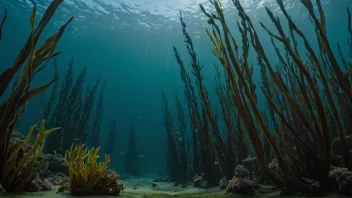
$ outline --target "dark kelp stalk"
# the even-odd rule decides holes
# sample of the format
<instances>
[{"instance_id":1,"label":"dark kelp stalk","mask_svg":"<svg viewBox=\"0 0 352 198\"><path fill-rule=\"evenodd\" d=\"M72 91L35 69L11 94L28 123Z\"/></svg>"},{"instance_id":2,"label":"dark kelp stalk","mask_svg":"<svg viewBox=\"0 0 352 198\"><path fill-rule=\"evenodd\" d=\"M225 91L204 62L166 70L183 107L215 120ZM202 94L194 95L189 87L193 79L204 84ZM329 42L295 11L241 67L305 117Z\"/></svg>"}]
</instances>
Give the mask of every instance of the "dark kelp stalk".
<instances>
[{"instance_id":1,"label":"dark kelp stalk","mask_svg":"<svg viewBox=\"0 0 352 198\"><path fill-rule=\"evenodd\" d=\"M284 30L282 23L267 7L266 12L274 25L275 31L269 30L263 22L259 24L270 37L278 62L272 64L267 55L251 20L245 12L239 0L232 0L232 4L238 13L237 29L240 35L240 41L234 37L226 21L220 0L209 0L215 9L215 13L208 13L201 4L200 9L207 18L210 28L206 28L206 33L214 47L212 53L220 62L221 68L214 64L216 70L215 87L221 107L221 117L209 100L203 81L202 71L203 67L200 63L191 38L181 14L180 19L185 42L190 59L189 69L193 75L188 75L188 69L182 59L178 50L174 47L174 54L181 71L181 78L185 85L184 92L190 120L191 144L187 153L191 170L189 177L200 174L209 187L219 182L219 175L226 176L228 192L253 193L253 173L281 190L281 195L298 193L315 194L325 193L332 188L342 193L351 195L351 181L345 179L352 169L351 117L352 113L351 86L352 62L352 23L350 10L347 8L348 23L347 28L350 38L347 43L349 52L342 51L340 44L337 45L338 53L333 51L326 32L326 21L320 0L311 1L301 0L302 5L306 9L315 28L316 43L302 32L289 15L282 0L276 0L290 31ZM174 178L175 173L180 174L177 157L184 147L178 145L172 115L168 108L166 96L163 94L164 108L164 124L167 132L166 141L167 152L166 159L168 168L170 177ZM259 91L253 76L255 64L251 63L249 56L255 57L261 76ZM263 93L266 105L264 110L258 105L258 91ZM250 149L254 151L256 157L251 157ZM318 49L313 48L317 42ZM300 52L298 48L306 49ZM246 173L244 178L241 171ZM195 80L194 86L192 76ZM242 189L237 185L242 185Z\"/></svg>"},{"instance_id":2,"label":"dark kelp stalk","mask_svg":"<svg viewBox=\"0 0 352 198\"><path fill-rule=\"evenodd\" d=\"M241 37L242 45L242 54L238 49L238 43L229 29L219 0L211 1L217 13L208 13L201 4L201 9L208 18L211 29L206 32L214 46L213 53L219 60L224 69L227 86L231 93L232 102L248 136L255 152L262 171L267 179L273 184L281 189L283 194L301 192L314 194L327 192L330 188L329 172L333 166L344 167L351 171L352 167L351 155L352 151L348 149L347 140L348 118L341 109L351 109L351 64L345 64L346 69L344 70L332 48L327 38L325 17L320 0L314 1L319 14L315 13L313 2L304 0L302 4L306 8L316 30L316 35L319 51L314 51L312 43L296 25L287 12L282 0L276 0L285 18L289 28L288 35L282 26L282 22L267 8L266 9L268 15L274 24L278 34L274 33L261 23L262 28L271 36L273 46L279 61L280 70L275 70L273 64L269 60L251 20L246 14L239 0L232 1L241 20L237 23ZM259 106L256 100L255 84L251 76L253 69L249 66L248 55L249 48L253 48L257 57L257 62L261 69L263 79L261 89L265 96L269 109L268 114L260 111ZM264 150L269 144L280 169L278 170L273 169L268 166L271 153ZM339 141L341 154L334 152L332 146L334 139ZM351 17L348 9L348 29L351 34ZM298 51L298 44L304 45L305 52ZM279 51L278 44L282 45L284 51ZM308 55L308 59L303 58L303 54ZM260 134L264 134L264 139L260 138Z\"/></svg>"},{"instance_id":3,"label":"dark kelp stalk","mask_svg":"<svg viewBox=\"0 0 352 198\"><path fill-rule=\"evenodd\" d=\"M55 133L48 137L49 144L46 144L45 151L49 153L57 152L64 154L70 147L71 143L88 143L88 134L92 134L90 146L97 147L99 142L99 133L102 121L103 103L103 95L106 83L104 84L101 90L99 99L97 102L97 93L99 88L101 77L99 76L92 89L88 84L85 89L86 77L88 70L86 65L81 70L78 75L75 75L74 69L74 57L68 62L68 68L66 72L64 80L61 83L60 90L57 90L58 82L53 83L53 88L48 99L43 106L43 114L40 116L48 120L48 124L50 127L57 126L61 126L61 130L60 133ZM94 119L92 126L91 125L92 130L88 130L91 119ZM57 67L58 61L54 60L54 67ZM96 112L94 112L94 107L96 108Z\"/></svg>"}]
</instances>

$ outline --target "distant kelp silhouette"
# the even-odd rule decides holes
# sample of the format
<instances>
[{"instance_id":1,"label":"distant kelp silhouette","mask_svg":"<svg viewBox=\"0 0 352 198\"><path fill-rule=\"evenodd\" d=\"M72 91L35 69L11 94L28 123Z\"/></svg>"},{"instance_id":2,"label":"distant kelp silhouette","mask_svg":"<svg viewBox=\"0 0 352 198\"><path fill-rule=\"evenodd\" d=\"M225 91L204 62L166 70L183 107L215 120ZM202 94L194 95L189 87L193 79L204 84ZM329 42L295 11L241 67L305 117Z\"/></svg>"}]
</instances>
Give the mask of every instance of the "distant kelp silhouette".
<instances>
[{"instance_id":1,"label":"distant kelp silhouette","mask_svg":"<svg viewBox=\"0 0 352 198\"><path fill-rule=\"evenodd\" d=\"M47 66L46 62L52 58L60 54L60 52L55 52L56 46L67 26L73 19L72 17L53 35L46 40L41 46L36 49L36 46L42 32L52 17L55 11L62 2L64 0L54 0L49 6L43 16L37 28L34 27L34 22L36 11L36 6L35 2L30 18L31 32L26 42L17 57L13 65L0 74L0 96L1 98L9 86L11 81L14 80L14 83L8 98L4 102L0 104L0 170L1 178L3 178L6 170L6 163L11 153L8 152L10 139L14 126L21 115L25 112L27 103L28 101L44 91L54 82L59 78L57 76L48 83L40 87L30 89L30 85L35 76ZM7 14L5 9L5 15L1 23L0 29L2 30ZM24 66L23 72L19 72L22 67L23 64ZM20 191L21 189L16 188L16 191Z\"/></svg>"},{"instance_id":2,"label":"distant kelp silhouette","mask_svg":"<svg viewBox=\"0 0 352 198\"><path fill-rule=\"evenodd\" d=\"M125 173L135 176L139 176L141 172L141 157L144 157L141 153L136 144L136 132L132 124L129 130L129 139L127 143L127 148L126 152L122 153L125 157L124 167L123 168Z\"/></svg>"},{"instance_id":3,"label":"distant kelp silhouette","mask_svg":"<svg viewBox=\"0 0 352 198\"><path fill-rule=\"evenodd\" d=\"M186 183L192 177L193 171L189 165L191 162L191 157L190 153L191 149L188 146L186 138L186 120L181 101L175 92L177 111L177 116L178 126L179 127L175 128L174 123L174 118L170 110L167 98L164 92L161 95L163 103L163 123L165 127L166 133L166 147L164 153L166 161L166 165L168 173L168 180L173 182Z\"/></svg>"},{"instance_id":4,"label":"distant kelp silhouette","mask_svg":"<svg viewBox=\"0 0 352 198\"><path fill-rule=\"evenodd\" d=\"M103 107L103 94L105 89L105 82L100 92L100 98L96 97L101 80L100 75L92 88L88 83L86 86L87 65L76 75L74 72L74 58L72 58L68 65L68 69L58 91L58 82L55 82L48 99L43 106L43 113L39 116L48 120L48 126L52 127L57 126L61 126L62 128L60 132L48 137L49 144L46 145L45 150L47 152L60 152L62 155L74 143L87 143L87 134L92 133L92 145L97 146L99 141L99 135L100 131ZM89 123L90 118L94 120L92 126L89 126L90 122ZM94 104L97 98L98 100L95 111L94 110ZM55 60L54 64L55 69L59 62ZM86 128L91 127L91 132Z\"/></svg>"}]
</instances>

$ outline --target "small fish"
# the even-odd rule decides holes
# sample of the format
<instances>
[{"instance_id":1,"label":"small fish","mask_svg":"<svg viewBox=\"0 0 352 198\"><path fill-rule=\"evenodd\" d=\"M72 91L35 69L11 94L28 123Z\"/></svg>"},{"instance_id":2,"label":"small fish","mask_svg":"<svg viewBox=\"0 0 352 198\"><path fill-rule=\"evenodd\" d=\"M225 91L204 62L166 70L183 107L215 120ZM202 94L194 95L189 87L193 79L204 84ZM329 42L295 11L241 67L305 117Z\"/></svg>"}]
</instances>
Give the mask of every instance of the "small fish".
<instances>
[{"instance_id":1,"label":"small fish","mask_svg":"<svg viewBox=\"0 0 352 198\"><path fill-rule=\"evenodd\" d=\"M180 134L180 132L178 131L175 133Z\"/></svg>"},{"instance_id":2,"label":"small fish","mask_svg":"<svg viewBox=\"0 0 352 198\"><path fill-rule=\"evenodd\" d=\"M143 158L145 158L145 156L141 154L139 154L138 157Z\"/></svg>"},{"instance_id":3,"label":"small fish","mask_svg":"<svg viewBox=\"0 0 352 198\"><path fill-rule=\"evenodd\" d=\"M182 142L183 140L182 136L181 138L178 139L179 142Z\"/></svg>"},{"instance_id":4,"label":"small fish","mask_svg":"<svg viewBox=\"0 0 352 198\"><path fill-rule=\"evenodd\" d=\"M79 138L75 138L74 141L79 141L81 139Z\"/></svg>"},{"instance_id":5,"label":"small fish","mask_svg":"<svg viewBox=\"0 0 352 198\"><path fill-rule=\"evenodd\" d=\"M119 153L122 155L127 155L123 152Z\"/></svg>"},{"instance_id":6,"label":"small fish","mask_svg":"<svg viewBox=\"0 0 352 198\"><path fill-rule=\"evenodd\" d=\"M144 118L140 117L140 121L141 120Z\"/></svg>"},{"instance_id":7,"label":"small fish","mask_svg":"<svg viewBox=\"0 0 352 198\"><path fill-rule=\"evenodd\" d=\"M54 155L58 154L56 152L56 150L53 151Z\"/></svg>"}]
</instances>

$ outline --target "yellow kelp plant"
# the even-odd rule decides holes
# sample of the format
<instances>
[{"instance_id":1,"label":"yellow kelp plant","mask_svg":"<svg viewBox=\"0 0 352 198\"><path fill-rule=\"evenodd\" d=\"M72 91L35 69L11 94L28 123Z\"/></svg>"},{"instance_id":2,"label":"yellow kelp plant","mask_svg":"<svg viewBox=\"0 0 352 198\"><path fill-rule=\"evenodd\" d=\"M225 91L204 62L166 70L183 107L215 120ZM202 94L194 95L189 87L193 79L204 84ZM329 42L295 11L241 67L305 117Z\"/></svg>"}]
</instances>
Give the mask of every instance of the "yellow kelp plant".
<instances>
[{"instance_id":1,"label":"yellow kelp plant","mask_svg":"<svg viewBox=\"0 0 352 198\"><path fill-rule=\"evenodd\" d=\"M4 170L1 176L0 180L5 189L9 191L18 192L22 190L25 186L33 177L36 172L37 167L41 164L38 160L38 158L42 153L44 146L44 141L47 136L53 132L61 128L54 128L49 130L45 130L45 120L42 120L39 131L38 135L36 137L32 137L36 125L33 125L30 129L26 139L22 142L16 145L10 145L10 150L14 150L7 159L5 163ZM29 150L26 150L26 146L32 142L32 140L36 142L31 146Z\"/></svg>"},{"instance_id":2,"label":"yellow kelp plant","mask_svg":"<svg viewBox=\"0 0 352 198\"><path fill-rule=\"evenodd\" d=\"M27 152L25 156L19 160L16 152L22 151L21 146L17 148L10 145L10 140L15 125L19 118L26 110L26 106L31 99L43 92L54 82L59 78L57 76L47 83L39 87L32 87L32 82L36 75L45 69L47 61L61 53L55 51L57 45L67 26L73 19L73 17L69 18L66 23L61 26L58 31L48 38L39 46L38 42L41 38L42 33L57 9L64 0L53 0L46 10L36 28L35 25L36 5L32 0L33 8L30 18L30 24L31 30L27 40L17 56L14 63L0 73L0 97L1 101L0 106L0 177L2 185L4 185L6 190L19 192L28 180L33 172L33 164L35 160L30 156L38 157L41 151L35 148L42 148L44 137L53 131L42 131L43 137L38 136L34 138L30 137L26 142L36 140L35 146L31 149L31 153ZM7 16L7 9L0 23L0 42L3 38L2 32ZM44 128L45 121L41 123Z\"/></svg>"},{"instance_id":3,"label":"yellow kelp plant","mask_svg":"<svg viewBox=\"0 0 352 198\"><path fill-rule=\"evenodd\" d=\"M64 160L69 169L69 190L71 194L76 195L119 195L125 186L116 182L119 177L118 173L112 172L107 174L108 170L108 164L110 161L110 155L105 154L105 161L97 163L99 156L100 147L89 149L91 150L86 149L84 144L79 144L81 145L71 146L70 150L66 151L65 155Z\"/></svg>"}]
</instances>

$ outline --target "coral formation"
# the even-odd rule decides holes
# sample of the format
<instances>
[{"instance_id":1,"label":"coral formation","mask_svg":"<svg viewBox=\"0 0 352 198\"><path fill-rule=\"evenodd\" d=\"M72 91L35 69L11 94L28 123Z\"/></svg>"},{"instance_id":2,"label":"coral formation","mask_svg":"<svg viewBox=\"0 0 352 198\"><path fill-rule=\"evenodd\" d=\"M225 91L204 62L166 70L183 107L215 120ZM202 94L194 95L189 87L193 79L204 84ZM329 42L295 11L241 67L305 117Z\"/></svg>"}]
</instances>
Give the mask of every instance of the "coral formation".
<instances>
[{"instance_id":1,"label":"coral formation","mask_svg":"<svg viewBox=\"0 0 352 198\"><path fill-rule=\"evenodd\" d=\"M210 185L209 185L207 180L204 178L205 174L203 173L200 175L195 175L193 178L193 185L194 187L205 188L205 189L210 187Z\"/></svg>"},{"instance_id":2,"label":"coral formation","mask_svg":"<svg viewBox=\"0 0 352 198\"><path fill-rule=\"evenodd\" d=\"M255 191L254 187L253 182L248 179L238 178L237 177L233 177L233 179L229 180L228 184L226 188L226 193L233 192L247 195L251 195L254 194Z\"/></svg>"},{"instance_id":3,"label":"coral formation","mask_svg":"<svg viewBox=\"0 0 352 198\"><path fill-rule=\"evenodd\" d=\"M240 178L249 178L250 173L249 172L243 165L237 165L234 172L235 176L235 177Z\"/></svg>"},{"instance_id":4,"label":"coral formation","mask_svg":"<svg viewBox=\"0 0 352 198\"><path fill-rule=\"evenodd\" d=\"M329 174L329 178L331 178L334 182L335 183L337 188L336 190L342 194L351 196L352 194L352 171L348 171L348 169L347 168L333 167L332 167Z\"/></svg>"},{"instance_id":5,"label":"coral formation","mask_svg":"<svg viewBox=\"0 0 352 198\"><path fill-rule=\"evenodd\" d=\"M53 184L49 180L44 178L44 179L39 177L39 174L36 174L36 175L32 180L28 182L24 188L24 191L31 192L45 191L49 191L52 190L52 186Z\"/></svg>"},{"instance_id":6,"label":"coral formation","mask_svg":"<svg viewBox=\"0 0 352 198\"><path fill-rule=\"evenodd\" d=\"M249 178L249 171L242 165L237 165L234 172L235 176L230 180L229 181L226 188L226 192L232 192L249 195L254 194L256 186L253 183Z\"/></svg>"},{"instance_id":7,"label":"coral formation","mask_svg":"<svg viewBox=\"0 0 352 198\"><path fill-rule=\"evenodd\" d=\"M54 185L58 185L63 186L61 185L68 184L69 182L69 178L64 173L60 172L55 174L52 173L48 175L45 177L43 177L47 179Z\"/></svg>"},{"instance_id":8,"label":"coral formation","mask_svg":"<svg viewBox=\"0 0 352 198\"><path fill-rule=\"evenodd\" d=\"M119 176L114 172L108 172L108 164L110 161L110 156L105 153L105 161L97 163L99 156L100 147L88 150L83 143L74 147L73 144L70 150L66 151L64 159L66 164L69 169L69 187L65 186L63 188L69 190L71 194L76 195L119 195L124 188L123 184L116 183Z\"/></svg>"},{"instance_id":9,"label":"coral formation","mask_svg":"<svg viewBox=\"0 0 352 198\"><path fill-rule=\"evenodd\" d=\"M219 184L219 188L222 189L226 189L226 188L228 185L228 181L226 177L222 177L224 178L220 179Z\"/></svg>"}]
</instances>

